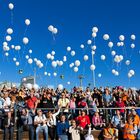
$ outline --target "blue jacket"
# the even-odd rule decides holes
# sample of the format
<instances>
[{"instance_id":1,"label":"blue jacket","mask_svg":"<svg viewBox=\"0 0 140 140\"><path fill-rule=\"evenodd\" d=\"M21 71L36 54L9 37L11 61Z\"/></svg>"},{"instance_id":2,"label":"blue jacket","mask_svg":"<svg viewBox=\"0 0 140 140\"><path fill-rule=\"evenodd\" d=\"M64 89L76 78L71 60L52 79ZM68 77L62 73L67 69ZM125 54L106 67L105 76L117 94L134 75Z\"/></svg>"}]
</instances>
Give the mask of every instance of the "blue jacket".
<instances>
[{"instance_id":1,"label":"blue jacket","mask_svg":"<svg viewBox=\"0 0 140 140\"><path fill-rule=\"evenodd\" d=\"M69 125L68 121L63 122L65 123L59 122L57 124L57 134L60 135L67 135L66 128L68 130L69 129Z\"/></svg>"}]
</instances>

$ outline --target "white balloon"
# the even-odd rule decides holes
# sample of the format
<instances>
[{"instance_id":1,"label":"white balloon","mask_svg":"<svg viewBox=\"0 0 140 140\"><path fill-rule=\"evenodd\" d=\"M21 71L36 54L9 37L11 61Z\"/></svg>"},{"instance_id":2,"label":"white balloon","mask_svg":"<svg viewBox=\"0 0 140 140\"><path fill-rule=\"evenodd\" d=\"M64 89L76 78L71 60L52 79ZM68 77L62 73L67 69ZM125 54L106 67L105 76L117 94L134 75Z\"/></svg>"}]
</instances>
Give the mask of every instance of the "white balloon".
<instances>
[{"instance_id":1,"label":"white balloon","mask_svg":"<svg viewBox=\"0 0 140 140\"><path fill-rule=\"evenodd\" d=\"M92 50L91 53L93 55L95 55L95 51Z\"/></svg>"},{"instance_id":2,"label":"white balloon","mask_svg":"<svg viewBox=\"0 0 140 140\"><path fill-rule=\"evenodd\" d=\"M51 54L49 53L46 55L47 59L51 59Z\"/></svg>"},{"instance_id":3,"label":"white balloon","mask_svg":"<svg viewBox=\"0 0 140 140\"><path fill-rule=\"evenodd\" d=\"M131 78L133 75L130 73L128 73L128 78Z\"/></svg>"},{"instance_id":4,"label":"white balloon","mask_svg":"<svg viewBox=\"0 0 140 140\"><path fill-rule=\"evenodd\" d=\"M76 67L80 66L80 61L78 60L75 61L75 65Z\"/></svg>"},{"instance_id":5,"label":"white balloon","mask_svg":"<svg viewBox=\"0 0 140 140\"><path fill-rule=\"evenodd\" d=\"M123 56L121 55L119 57L121 62L123 60Z\"/></svg>"},{"instance_id":6,"label":"white balloon","mask_svg":"<svg viewBox=\"0 0 140 140\"><path fill-rule=\"evenodd\" d=\"M29 53L32 54L32 50L30 48Z\"/></svg>"},{"instance_id":7,"label":"white balloon","mask_svg":"<svg viewBox=\"0 0 140 140\"><path fill-rule=\"evenodd\" d=\"M108 34L104 34L103 37L104 40L108 40L109 39L109 35Z\"/></svg>"},{"instance_id":8,"label":"white balloon","mask_svg":"<svg viewBox=\"0 0 140 140\"><path fill-rule=\"evenodd\" d=\"M123 60L123 56L122 55L118 56L120 55L116 55L114 59L115 62L119 63Z\"/></svg>"},{"instance_id":9,"label":"white balloon","mask_svg":"<svg viewBox=\"0 0 140 140\"><path fill-rule=\"evenodd\" d=\"M23 40L23 42L25 45L28 44L29 40L27 37L24 37Z\"/></svg>"},{"instance_id":10,"label":"white balloon","mask_svg":"<svg viewBox=\"0 0 140 140\"><path fill-rule=\"evenodd\" d=\"M57 62L56 61L52 61L52 67L55 67L53 68L57 67Z\"/></svg>"},{"instance_id":11,"label":"white balloon","mask_svg":"<svg viewBox=\"0 0 140 140\"><path fill-rule=\"evenodd\" d=\"M132 76L133 74L134 76L135 72L134 70L130 70L129 72Z\"/></svg>"},{"instance_id":12,"label":"white balloon","mask_svg":"<svg viewBox=\"0 0 140 140\"><path fill-rule=\"evenodd\" d=\"M132 43L131 46L132 49L135 48L135 44Z\"/></svg>"},{"instance_id":13,"label":"white balloon","mask_svg":"<svg viewBox=\"0 0 140 140\"><path fill-rule=\"evenodd\" d=\"M63 61L59 61L58 66L62 66L63 65Z\"/></svg>"},{"instance_id":14,"label":"white balloon","mask_svg":"<svg viewBox=\"0 0 140 140\"><path fill-rule=\"evenodd\" d=\"M74 63L71 63L72 67L74 66Z\"/></svg>"},{"instance_id":15,"label":"white balloon","mask_svg":"<svg viewBox=\"0 0 140 140\"><path fill-rule=\"evenodd\" d=\"M27 59L29 59L29 56L27 55L24 57Z\"/></svg>"},{"instance_id":16,"label":"white balloon","mask_svg":"<svg viewBox=\"0 0 140 140\"><path fill-rule=\"evenodd\" d=\"M120 46L124 46L124 42L120 42Z\"/></svg>"},{"instance_id":17,"label":"white balloon","mask_svg":"<svg viewBox=\"0 0 140 140\"><path fill-rule=\"evenodd\" d=\"M116 70L114 69L112 69L112 73L115 74Z\"/></svg>"},{"instance_id":18,"label":"white balloon","mask_svg":"<svg viewBox=\"0 0 140 140\"><path fill-rule=\"evenodd\" d=\"M3 50L6 51L7 51L7 46L3 46Z\"/></svg>"},{"instance_id":19,"label":"white balloon","mask_svg":"<svg viewBox=\"0 0 140 140\"><path fill-rule=\"evenodd\" d=\"M74 65L74 63L72 63L68 65L70 66L68 67L72 68Z\"/></svg>"},{"instance_id":20,"label":"white balloon","mask_svg":"<svg viewBox=\"0 0 140 140\"><path fill-rule=\"evenodd\" d=\"M33 61L30 57L28 60L29 65L30 64L34 63L33 62Z\"/></svg>"},{"instance_id":21,"label":"white balloon","mask_svg":"<svg viewBox=\"0 0 140 140\"><path fill-rule=\"evenodd\" d=\"M126 60L125 64L128 65L130 65L130 60Z\"/></svg>"},{"instance_id":22,"label":"white balloon","mask_svg":"<svg viewBox=\"0 0 140 140\"><path fill-rule=\"evenodd\" d=\"M44 66L43 63L41 63L37 66L40 68L42 68Z\"/></svg>"},{"instance_id":23,"label":"white balloon","mask_svg":"<svg viewBox=\"0 0 140 140\"><path fill-rule=\"evenodd\" d=\"M81 43L80 48L83 49L84 47L83 43L82 45Z\"/></svg>"},{"instance_id":24,"label":"white balloon","mask_svg":"<svg viewBox=\"0 0 140 140\"><path fill-rule=\"evenodd\" d=\"M57 73L55 72L53 74L55 78L57 75Z\"/></svg>"},{"instance_id":25,"label":"white balloon","mask_svg":"<svg viewBox=\"0 0 140 140\"><path fill-rule=\"evenodd\" d=\"M16 65L17 66L19 66L19 62L17 60Z\"/></svg>"},{"instance_id":26,"label":"white balloon","mask_svg":"<svg viewBox=\"0 0 140 140\"><path fill-rule=\"evenodd\" d=\"M100 72L98 75L99 79L102 75Z\"/></svg>"},{"instance_id":27,"label":"white balloon","mask_svg":"<svg viewBox=\"0 0 140 140\"><path fill-rule=\"evenodd\" d=\"M58 32L57 28L53 28L53 33L55 34L59 33Z\"/></svg>"},{"instance_id":28,"label":"white balloon","mask_svg":"<svg viewBox=\"0 0 140 140\"><path fill-rule=\"evenodd\" d=\"M16 47L13 45L11 45L11 48L14 49Z\"/></svg>"},{"instance_id":29,"label":"white balloon","mask_svg":"<svg viewBox=\"0 0 140 140\"><path fill-rule=\"evenodd\" d=\"M18 59L14 58L13 57L13 61L16 61Z\"/></svg>"},{"instance_id":30,"label":"white balloon","mask_svg":"<svg viewBox=\"0 0 140 140\"><path fill-rule=\"evenodd\" d=\"M71 69L73 67L70 63L69 66Z\"/></svg>"},{"instance_id":31,"label":"white balloon","mask_svg":"<svg viewBox=\"0 0 140 140\"><path fill-rule=\"evenodd\" d=\"M44 75L47 75L47 72L44 72Z\"/></svg>"},{"instance_id":32,"label":"white balloon","mask_svg":"<svg viewBox=\"0 0 140 140\"><path fill-rule=\"evenodd\" d=\"M63 90L63 85L61 84L59 84L58 87L59 90Z\"/></svg>"},{"instance_id":33,"label":"white balloon","mask_svg":"<svg viewBox=\"0 0 140 140\"><path fill-rule=\"evenodd\" d=\"M90 67L90 70L94 71L96 67L93 63Z\"/></svg>"},{"instance_id":34,"label":"white balloon","mask_svg":"<svg viewBox=\"0 0 140 140\"><path fill-rule=\"evenodd\" d=\"M51 75L51 73L48 73L49 78Z\"/></svg>"},{"instance_id":35,"label":"white balloon","mask_svg":"<svg viewBox=\"0 0 140 140\"><path fill-rule=\"evenodd\" d=\"M55 55L55 51L53 51L50 53L54 56Z\"/></svg>"},{"instance_id":36,"label":"white balloon","mask_svg":"<svg viewBox=\"0 0 140 140\"><path fill-rule=\"evenodd\" d=\"M117 71L115 71L114 75L117 76L119 76L119 72Z\"/></svg>"},{"instance_id":37,"label":"white balloon","mask_svg":"<svg viewBox=\"0 0 140 140\"><path fill-rule=\"evenodd\" d=\"M70 85L70 81L68 81L67 84Z\"/></svg>"},{"instance_id":38,"label":"white balloon","mask_svg":"<svg viewBox=\"0 0 140 140\"><path fill-rule=\"evenodd\" d=\"M15 46L15 50L19 51L21 48L21 46L17 45L19 46Z\"/></svg>"},{"instance_id":39,"label":"white balloon","mask_svg":"<svg viewBox=\"0 0 140 140\"><path fill-rule=\"evenodd\" d=\"M71 56L75 56L75 51L71 51Z\"/></svg>"},{"instance_id":40,"label":"white balloon","mask_svg":"<svg viewBox=\"0 0 140 140\"><path fill-rule=\"evenodd\" d=\"M93 27L92 29L92 33L93 32L97 33L98 32L98 28L97 27Z\"/></svg>"},{"instance_id":41,"label":"white balloon","mask_svg":"<svg viewBox=\"0 0 140 140\"><path fill-rule=\"evenodd\" d=\"M51 32L53 32L54 27L51 25L48 27L48 30Z\"/></svg>"},{"instance_id":42,"label":"white balloon","mask_svg":"<svg viewBox=\"0 0 140 140\"><path fill-rule=\"evenodd\" d=\"M78 67L74 67L74 72L78 72Z\"/></svg>"},{"instance_id":43,"label":"white balloon","mask_svg":"<svg viewBox=\"0 0 140 140\"><path fill-rule=\"evenodd\" d=\"M54 56L52 54L50 59L53 60L54 60Z\"/></svg>"},{"instance_id":44,"label":"white balloon","mask_svg":"<svg viewBox=\"0 0 140 140\"><path fill-rule=\"evenodd\" d=\"M89 45L93 44L92 43L92 40L88 40L87 43Z\"/></svg>"},{"instance_id":45,"label":"white balloon","mask_svg":"<svg viewBox=\"0 0 140 140\"><path fill-rule=\"evenodd\" d=\"M111 53L112 56L115 56L116 54L115 50L114 52L113 50Z\"/></svg>"},{"instance_id":46,"label":"white balloon","mask_svg":"<svg viewBox=\"0 0 140 140\"><path fill-rule=\"evenodd\" d=\"M35 84L34 83L33 87L36 91L37 90L39 89L39 85Z\"/></svg>"},{"instance_id":47,"label":"white balloon","mask_svg":"<svg viewBox=\"0 0 140 140\"><path fill-rule=\"evenodd\" d=\"M30 83L26 84L26 88L30 90L31 90L33 86L31 85L33 84Z\"/></svg>"},{"instance_id":48,"label":"white balloon","mask_svg":"<svg viewBox=\"0 0 140 140\"><path fill-rule=\"evenodd\" d=\"M8 43L7 42L3 42L3 46L8 46Z\"/></svg>"},{"instance_id":49,"label":"white balloon","mask_svg":"<svg viewBox=\"0 0 140 140\"><path fill-rule=\"evenodd\" d=\"M97 47L95 45L91 47L92 50L96 50Z\"/></svg>"},{"instance_id":50,"label":"white balloon","mask_svg":"<svg viewBox=\"0 0 140 140\"><path fill-rule=\"evenodd\" d=\"M37 58L34 58L34 61L37 62Z\"/></svg>"},{"instance_id":51,"label":"white balloon","mask_svg":"<svg viewBox=\"0 0 140 140\"><path fill-rule=\"evenodd\" d=\"M136 38L136 37L133 33L131 36L132 41L133 40L137 39Z\"/></svg>"},{"instance_id":52,"label":"white balloon","mask_svg":"<svg viewBox=\"0 0 140 140\"><path fill-rule=\"evenodd\" d=\"M12 39L10 35L7 35L6 37L6 41L8 41L8 42L12 40L10 39Z\"/></svg>"},{"instance_id":53,"label":"white balloon","mask_svg":"<svg viewBox=\"0 0 140 140\"><path fill-rule=\"evenodd\" d=\"M101 60L105 60L106 59L105 55L101 55Z\"/></svg>"},{"instance_id":54,"label":"white balloon","mask_svg":"<svg viewBox=\"0 0 140 140\"><path fill-rule=\"evenodd\" d=\"M39 60L37 60L36 63L37 66L40 66L41 65L41 61Z\"/></svg>"},{"instance_id":55,"label":"white balloon","mask_svg":"<svg viewBox=\"0 0 140 140\"><path fill-rule=\"evenodd\" d=\"M63 58L64 63L65 62L67 61L67 57L65 55Z\"/></svg>"},{"instance_id":56,"label":"white balloon","mask_svg":"<svg viewBox=\"0 0 140 140\"><path fill-rule=\"evenodd\" d=\"M28 27L30 25L30 21L31 20L27 19L26 18L25 23Z\"/></svg>"},{"instance_id":57,"label":"white balloon","mask_svg":"<svg viewBox=\"0 0 140 140\"><path fill-rule=\"evenodd\" d=\"M84 61L87 61L89 57L87 56L89 55L84 55Z\"/></svg>"},{"instance_id":58,"label":"white balloon","mask_svg":"<svg viewBox=\"0 0 140 140\"><path fill-rule=\"evenodd\" d=\"M112 48L113 46L113 42L109 42L108 45L108 47Z\"/></svg>"},{"instance_id":59,"label":"white balloon","mask_svg":"<svg viewBox=\"0 0 140 140\"><path fill-rule=\"evenodd\" d=\"M124 41L125 38L124 35L120 35L119 38L120 41Z\"/></svg>"},{"instance_id":60,"label":"white balloon","mask_svg":"<svg viewBox=\"0 0 140 140\"><path fill-rule=\"evenodd\" d=\"M120 47L121 45L121 43L119 42L117 42L117 46Z\"/></svg>"},{"instance_id":61,"label":"white balloon","mask_svg":"<svg viewBox=\"0 0 140 140\"><path fill-rule=\"evenodd\" d=\"M3 50L5 51L9 51L11 49L7 46L3 46Z\"/></svg>"},{"instance_id":62,"label":"white balloon","mask_svg":"<svg viewBox=\"0 0 140 140\"><path fill-rule=\"evenodd\" d=\"M28 79L25 78L23 78L22 81L24 82Z\"/></svg>"},{"instance_id":63,"label":"white balloon","mask_svg":"<svg viewBox=\"0 0 140 140\"><path fill-rule=\"evenodd\" d=\"M9 56L9 53L7 52L6 51L5 56Z\"/></svg>"},{"instance_id":64,"label":"white balloon","mask_svg":"<svg viewBox=\"0 0 140 140\"><path fill-rule=\"evenodd\" d=\"M14 9L14 4L13 3L9 3L9 9L12 10Z\"/></svg>"},{"instance_id":65,"label":"white balloon","mask_svg":"<svg viewBox=\"0 0 140 140\"><path fill-rule=\"evenodd\" d=\"M94 38L98 35L94 32L92 34L93 39Z\"/></svg>"},{"instance_id":66,"label":"white balloon","mask_svg":"<svg viewBox=\"0 0 140 140\"><path fill-rule=\"evenodd\" d=\"M8 34L12 34L13 33L13 29L12 28L8 28L7 31Z\"/></svg>"},{"instance_id":67,"label":"white balloon","mask_svg":"<svg viewBox=\"0 0 140 140\"><path fill-rule=\"evenodd\" d=\"M67 49L68 52L71 51L71 47L68 46Z\"/></svg>"}]
</instances>

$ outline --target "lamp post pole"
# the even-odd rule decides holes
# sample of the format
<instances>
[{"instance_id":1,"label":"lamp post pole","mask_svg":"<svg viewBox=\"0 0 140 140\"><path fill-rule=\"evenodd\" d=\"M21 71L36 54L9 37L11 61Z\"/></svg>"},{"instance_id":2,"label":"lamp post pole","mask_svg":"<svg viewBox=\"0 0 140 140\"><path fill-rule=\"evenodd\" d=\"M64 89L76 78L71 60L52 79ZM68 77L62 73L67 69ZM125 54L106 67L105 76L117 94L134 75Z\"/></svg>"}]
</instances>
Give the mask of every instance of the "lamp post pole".
<instances>
[{"instance_id":1,"label":"lamp post pole","mask_svg":"<svg viewBox=\"0 0 140 140\"><path fill-rule=\"evenodd\" d=\"M82 81L84 77L83 75L79 75L78 77L80 81L80 87L82 87Z\"/></svg>"},{"instance_id":2,"label":"lamp post pole","mask_svg":"<svg viewBox=\"0 0 140 140\"><path fill-rule=\"evenodd\" d=\"M92 82L94 87L93 88L96 86L95 74L95 70L93 70L92 73ZM92 56L92 63L94 66L94 56L95 52L93 51L91 52Z\"/></svg>"}]
</instances>

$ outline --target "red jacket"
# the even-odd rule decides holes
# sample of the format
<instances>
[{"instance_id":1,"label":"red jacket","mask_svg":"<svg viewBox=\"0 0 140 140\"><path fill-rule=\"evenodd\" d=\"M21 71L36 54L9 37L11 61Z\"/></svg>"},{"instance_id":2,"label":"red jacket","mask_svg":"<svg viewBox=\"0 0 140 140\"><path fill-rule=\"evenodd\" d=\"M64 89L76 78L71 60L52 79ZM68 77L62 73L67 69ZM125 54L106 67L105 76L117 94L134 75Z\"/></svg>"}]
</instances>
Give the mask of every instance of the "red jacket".
<instances>
[{"instance_id":1,"label":"red jacket","mask_svg":"<svg viewBox=\"0 0 140 140\"><path fill-rule=\"evenodd\" d=\"M79 125L80 127L85 128L87 124L88 126L90 124L90 120L88 115L84 115L86 116L80 116L75 119L79 122Z\"/></svg>"},{"instance_id":2,"label":"red jacket","mask_svg":"<svg viewBox=\"0 0 140 140\"><path fill-rule=\"evenodd\" d=\"M125 105L123 101L119 102L118 100L116 103L117 108L118 107L121 108L125 107ZM120 112L123 113L124 113L125 110L124 109L120 109Z\"/></svg>"}]
</instances>

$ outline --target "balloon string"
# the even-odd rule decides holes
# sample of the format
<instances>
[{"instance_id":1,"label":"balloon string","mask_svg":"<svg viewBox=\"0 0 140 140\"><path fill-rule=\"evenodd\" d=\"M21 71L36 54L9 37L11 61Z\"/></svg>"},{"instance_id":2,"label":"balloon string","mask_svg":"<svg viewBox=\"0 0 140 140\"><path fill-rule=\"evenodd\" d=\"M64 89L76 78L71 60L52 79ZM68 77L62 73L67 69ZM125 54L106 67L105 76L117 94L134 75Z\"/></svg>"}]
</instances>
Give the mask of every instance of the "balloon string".
<instances>
[{"instance_id":1,"label":"balloon string","mask_svg":"<svg viewBox=\"0 0 140 140\"><path fill-rule=\"evenodd\" d=\"M112 55L112 69L114 66L114 59Z\"/></svg>"},{"instance_id":2,"label":"balloon string","mask_svg":"<svg viewBox=\"0 0 140 140\"><path fill-rule=\"evenodd\" d=\"M133 48L130 55L130 61L133 54Z\"/></svg>"},{"instance_id":3,"label":"balloon string","mask_svg":"<svg viewBox=\"0 0 140 140\"><path fill-rule=\"evenodd\" d=\"M46 71L48 61L46 61L44 70Z\"/></svg>"},{"instance_id":4,"label":"balloon string","mask_svg":"<svg viewBox=\"0 0 140 140\"><path fill-rule=\"evenodd\" d=\"M124 54L127 59L127 53L125 44L124 43L123 52Z\"/></svg>"},{"instance_id":5,"label":"balloon string","mask_svg":"<svg viewBox=\"0 0 140 140\"><path fill-rule=\"evenodd\" d=\"M20 52L18 50L19 61L22 62L21 59Z\"/></svg>"},{"instance_id":6,"label":"balloon string","mask_svg":"<svg viewBox=\"0 0 140 140\"><path fill-rule=\"evenodd\" d=\"M110 67L108 66L106 62L104 62L105 65L110 72Z\"/></svg>"},{"instance_id":7,"label":"balloon string","mask_svg":"<svg viewBox=\"0 0 140 140\"><path fill-rule=\"evenodd\" d=\"M14 22L13 18L14 20L14 15L12 10L11 13L11 25L13 25L13 20Z\"/></svg>"},{"instance_id":8,"label":"balloon string","mask_svg":"<svg viewBox=\"0 0 140 140\"><path fill-rule=\"evenodd\" d=\"M28 27L27 25L24 32L24 35L25 37Z\"/></svg>"},{"instance_id":9,"label":"balloon string","mask_svg":"<svg viewBox=\"0 0 140 140\"><path fill-rule=\"evenodd\" d=\"M28 63L27 62L26 60L24 67L25 70L26 68Z\"/></svg>"},{"instance_id":10,"label":"balloon string","mask_svg":"<svg viewBox=\"0 0 140 140\"><path fill-rule=\"evenodd\" d=\"M55 35L52 33L53 40L55 41Z\"/></svg>"}]
</instances>

